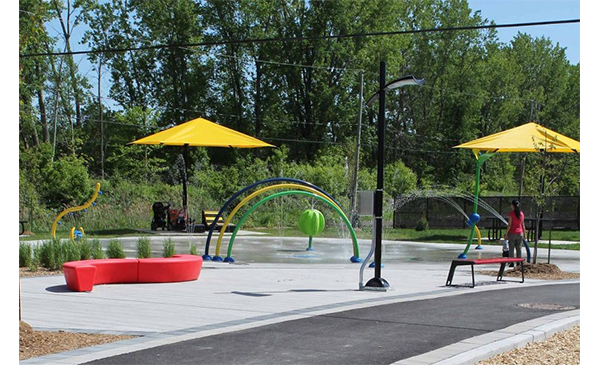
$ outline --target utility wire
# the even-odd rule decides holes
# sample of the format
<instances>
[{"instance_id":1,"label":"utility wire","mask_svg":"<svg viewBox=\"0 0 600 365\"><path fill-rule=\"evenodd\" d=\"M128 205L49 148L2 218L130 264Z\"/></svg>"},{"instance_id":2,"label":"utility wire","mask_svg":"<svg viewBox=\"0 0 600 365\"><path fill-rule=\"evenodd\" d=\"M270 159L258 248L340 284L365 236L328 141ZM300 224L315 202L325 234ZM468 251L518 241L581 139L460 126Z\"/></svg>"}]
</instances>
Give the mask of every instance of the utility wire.
<instances>
[{"instance_id":1,"label":"utility wire","mask_svg":"<svg viewBox=\"0 0 600 365\"><path fill-rule=\"evenodd\" d=\"M20 54L19 58L47 56L55 56L108 53L121 53L131 51L169 49L183 47L209 47L233 44L243 44L281 42L338 39L398 35L454 31L523 27L576 23L580 23L580 19L571 19L569 20L560 20L533 22L483 25L471 26L451 27L420 29L400 31L359 33L353 34L347 34L312 36L286 37L272 38L254 38L235 40L222 40L183 44L168 44L106 49L63 52L37 53Z\"/></svg>"}]
</instances>

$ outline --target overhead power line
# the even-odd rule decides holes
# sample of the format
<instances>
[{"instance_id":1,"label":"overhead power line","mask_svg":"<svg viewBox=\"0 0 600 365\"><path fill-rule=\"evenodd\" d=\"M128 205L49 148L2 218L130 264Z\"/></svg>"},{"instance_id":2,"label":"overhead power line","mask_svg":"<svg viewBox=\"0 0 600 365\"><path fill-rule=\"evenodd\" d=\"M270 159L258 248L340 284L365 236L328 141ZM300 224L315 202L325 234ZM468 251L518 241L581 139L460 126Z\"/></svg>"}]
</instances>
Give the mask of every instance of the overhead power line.
<instances>
[{"instance_id":1,"label":"overhead power line","mask_svg":"<svg viewBox=\"0 0 600 365\"><path fill-rule=\"evenodd\" d=\"M581 19L571 19L569 20L560 20L533 22L483 25L454 27L446 27L384 32L378 32L347 34L291 37L263 38L254 38L235 40L222 40L182 44L167 44L132 47L91 50L63 52L35 53L19 54L20 58L32 57L51 56L79 55L88 54L115 53L121 53L131 51L152 50L185 47L209 47L233 44L242 44L297 41L337 39L397 35L426 33L452 31L475 30L485 29L506 28L523 27L579 23Z\"/></svg>"}]
</instances>

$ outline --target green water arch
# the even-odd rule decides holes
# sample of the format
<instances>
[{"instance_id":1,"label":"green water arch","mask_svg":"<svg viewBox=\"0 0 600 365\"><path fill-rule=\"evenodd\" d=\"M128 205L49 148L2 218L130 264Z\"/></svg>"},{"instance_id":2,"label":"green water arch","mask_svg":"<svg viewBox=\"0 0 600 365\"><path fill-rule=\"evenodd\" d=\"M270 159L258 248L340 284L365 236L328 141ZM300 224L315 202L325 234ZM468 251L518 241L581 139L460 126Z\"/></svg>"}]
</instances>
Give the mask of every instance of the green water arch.
<instances>
[{"instance_id":1,"label":"green water arch","mask_svg":"<svg viewBox=\"0 0 600 365\"><path fill-rule=\"evenodd\" d=\"M352 238L354 255L349 259L353 262L361 262L356 234L352 227L350 222L346 216L337 205L327 199L315 194L309 192L296 190L291 190L277 193L264 198L251 207L242 217L236 226L230 238L228 247L227 256L225 259L226 262L233 262L233 258L231 256L233 245L236 236L239 229L247 218L253 211L266 202L279 197L289 195L304 195L319 200L333 208L336 212L343 220L350 232Z\"/></svg>"}]
</instances>

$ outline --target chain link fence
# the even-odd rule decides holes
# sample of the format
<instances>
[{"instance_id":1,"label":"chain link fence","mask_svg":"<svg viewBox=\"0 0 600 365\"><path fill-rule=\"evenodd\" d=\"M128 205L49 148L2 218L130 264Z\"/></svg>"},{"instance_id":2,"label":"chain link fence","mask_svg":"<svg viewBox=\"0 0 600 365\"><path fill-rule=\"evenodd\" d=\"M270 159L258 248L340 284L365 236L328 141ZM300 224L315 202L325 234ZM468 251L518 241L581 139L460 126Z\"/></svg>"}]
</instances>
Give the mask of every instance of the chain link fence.
<instances>
[{"instance_id":1,"label":"chain link fence","mask_svg":"<svg viewBox=\"0 0 600 365\"><path fill-rule=\"evenodd\" d=\"M478 227L488 229L497 226L505 230L506 225L501 221L498 215L507 221L513 200L519 200L521 208L525 215L528 230L534 227L536 218L540 212L542 229L563 230L580 230L580 196L555 196L545 198L541 209L532 196L488 196L479 198L478 213L481 217ZM424 219L428 222L429 228L466 228L467 216L473 212L473 202L463 197L419 197L407 201L401 197L394 200L393 228L415 228L420 220Z\"/></svg>"}]
</instances>

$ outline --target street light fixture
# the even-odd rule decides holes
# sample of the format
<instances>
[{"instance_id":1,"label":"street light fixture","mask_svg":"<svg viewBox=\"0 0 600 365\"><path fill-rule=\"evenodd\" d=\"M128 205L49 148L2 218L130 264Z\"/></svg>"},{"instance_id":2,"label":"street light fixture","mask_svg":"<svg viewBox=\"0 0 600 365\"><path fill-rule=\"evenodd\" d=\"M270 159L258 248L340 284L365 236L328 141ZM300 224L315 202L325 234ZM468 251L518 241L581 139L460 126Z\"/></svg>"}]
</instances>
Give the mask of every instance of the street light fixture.
<instances>
[{"instance_id":1,"label":"street light fixture","mask_svg":"<svg viewBox=\"0 0 600 365\"><path fill-rule=\"evenodd\" d=\"M385 140L385 97L386 91L409 85L421 85L426 81L423 79L417 79L411 75L403 77L386 84L386 64L382 61L380 64L380 88L368 101L366 105L369 106L379 99L378 132L378 153L377 176L377 185L374 197L374 207L373 212L375 227L375 233L374 237L375 243L375 257L374 261L375 269L375 276L367 282L364 289L377 290L387 290L389 283L381 277L382 230L383 224L383 184Z\"/></svg>"}]
</instances>

